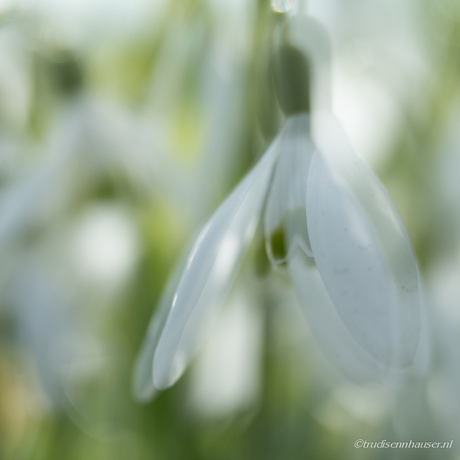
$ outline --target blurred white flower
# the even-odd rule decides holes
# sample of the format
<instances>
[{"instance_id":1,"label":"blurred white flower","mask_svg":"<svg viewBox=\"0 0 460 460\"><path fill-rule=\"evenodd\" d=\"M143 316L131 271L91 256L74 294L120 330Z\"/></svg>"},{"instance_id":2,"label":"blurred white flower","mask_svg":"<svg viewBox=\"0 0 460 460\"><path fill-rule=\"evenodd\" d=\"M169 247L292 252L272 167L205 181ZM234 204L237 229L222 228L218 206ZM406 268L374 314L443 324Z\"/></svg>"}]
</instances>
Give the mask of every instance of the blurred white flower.
<instances>
[{"instance_id":1,"label":"blurred white flower","mask_svg":"<svg viewBox=\"0 0 460 460\"><path fill-rule=\"evenodd\" d=\"M312 117L308 114L309 102L304 93L292 91L306 85L294 79L280 86L280 102L288 117L281 131L261 159L217 210L198 236L185 263L177 270L154 315L135 370L134 390L137 397L145 401L158 389L167 388L177 380L200 345L219 310L233 281L262 216L268 257L272 265L286 264L298 298L304 310L313 333L326 355L350 376L362 380L382 380L390 371L411 365L417 349L420 331L420 312L417 269L408 235L400 217L386 190L366 164L355 154L342 129L330 112L321 110ZM293 62L294 71L302 67ZM297 51L287 57L296 59Z\"/></svg>"},{"instance_id":2,"label":"blurred white flower","mask_svg":"<svg viewBox=\"0 0 460 460\"><path fill-rule=\"evenodd\" d=\"M252 301L254 296L240 285L229 298L225 308L215 325L193 369L190 385L190 407L200 418L209 419L218 419L252 407L259 401L262 376L262 342L263 320L260 309Z\"/></svg>"},{"instance_id":3,"label":"blurred white flower","mask_svg":"<svg viewBox=\"0 0 460 460\"><path fill-rule=\"evenodd\" d=\"M126 280L136 264L138 254L136 230L131 217L121 208L111 205L95 205L86 211L76 226L74 238L73 257L77 269L86 280L102 284L106 289L117 287Z\"/></svg>"}]
</instances>

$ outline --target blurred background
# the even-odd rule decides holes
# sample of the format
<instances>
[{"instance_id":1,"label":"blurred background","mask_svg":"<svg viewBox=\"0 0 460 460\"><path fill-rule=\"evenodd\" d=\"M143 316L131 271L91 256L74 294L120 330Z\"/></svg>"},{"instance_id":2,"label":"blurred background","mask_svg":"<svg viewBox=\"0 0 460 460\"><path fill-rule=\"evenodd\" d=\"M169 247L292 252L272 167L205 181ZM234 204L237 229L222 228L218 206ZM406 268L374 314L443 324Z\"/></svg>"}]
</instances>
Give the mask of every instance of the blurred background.
<instances>
[{"instance_id":1,"label":"blurred background","mask_svg":"<svg viewBox=\"0 0 460 460\"><path fill-rule=\"evenodd\" d=\"M360 155L370 163L391 194L408 229L419 266L429 332L430 356L422 373L399 388L357 387L330 368L313 342L286 277L269 271L258 236L218 322L200 355L179 382L147 405L136 403L131 392L132 367L163 286L188 240L269 144L282 123L267 70L273 26L281 17L267 0L0 0L0 459L66 460L117 459L325 459L364 458L419 459L460 458L460 0L417 0L370 2L363 0L310 0L296 5L325 24L332 42L334 110ZM355 449L352 444L359 438L375 441L452 441L451 450Z\"/></svg>"}]
</instances>

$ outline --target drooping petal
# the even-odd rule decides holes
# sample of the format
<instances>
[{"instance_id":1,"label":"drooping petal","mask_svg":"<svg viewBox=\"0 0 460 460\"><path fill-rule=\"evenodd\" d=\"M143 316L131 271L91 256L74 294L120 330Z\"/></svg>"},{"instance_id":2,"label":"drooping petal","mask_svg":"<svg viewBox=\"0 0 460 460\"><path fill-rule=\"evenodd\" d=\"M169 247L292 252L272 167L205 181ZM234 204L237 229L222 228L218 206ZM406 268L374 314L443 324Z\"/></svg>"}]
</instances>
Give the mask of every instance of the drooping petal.
<instances>
[{"instance_id":1,"label":"drooping petal","mask_svg":"<svg viewBox=\"0 0 460 460\"><path fill-rule=\"evenodd\" d=\"M354 152L340 126L331 115L321 114L315 121L315 140L321 154L315 153L311 163L307 185L307 221L312 249L319 272L330 297L340 317L356 341L381 363L394 366L405 366L412 362L417 348L420 331L420 311L417 268L408 235L400 216L386 190L370 169Z\"/></svg>"},{"instance_id":2,"label":"drooping petal","mask_svg":"<svg viewBox=\"0 0 460 460\"><path fill-rule=\"evenodd\" d=\"M245 251L253 236L258 222L273 168L279 152L277 138L267 152L253 169L217 210L201 232L191 251L177 288L174 293L170 311L154 354L153 367L153 380L155 388L162 389L173 384L180 376L203 339L207 330L218 312L226 293L230 287L244 255Z\"/></svg>"},{"instance_id":3,"label":"drooping petal","mask_svg":"<svg viewBox=\"0 0 460 460\"><path fill-rule=\"evenodd\" d=\"M292 116L287 120L285 129L280 144L280 158L276 166L266 205L264 216L264 226L267 254L271 263L283 263L290 257L298 245L302 248L307 255L312 256L311 248L307 230L306 213L306 180L310 163L314 150L314 146L309 137L309 115L305 113Z\"/></svg>"},{"instance_id":4,"label":"drooping petal","mask_svg":"<svg viewBox=\"0 0 460 460\"><path fill-rule=\"evenodd\" d=\"M386 369L359 345L341 319L330 298L315 264L298 249L289 260L288 265L289 272L294 285L296 295L306 317L307 325L320 348L328 360L338 368L355 383L362 383L382 380L386 375Z\"/></svg>"},{"instance_id":5,"label":"drooping petal","mask_svg":"<svg viewBox=\"0 0 460 460\"><path fill-rule=\"evenodd\" d=\"M170 311L176 289L186 262L186 257L183 257L170 278L157 306L154 314L151 319L142 347L135 364L133 378L133 393L136 399L141 402L145 402L153 398L156 392L153 382L153 358L163 329Z\"/></svg>"}]
</instances>

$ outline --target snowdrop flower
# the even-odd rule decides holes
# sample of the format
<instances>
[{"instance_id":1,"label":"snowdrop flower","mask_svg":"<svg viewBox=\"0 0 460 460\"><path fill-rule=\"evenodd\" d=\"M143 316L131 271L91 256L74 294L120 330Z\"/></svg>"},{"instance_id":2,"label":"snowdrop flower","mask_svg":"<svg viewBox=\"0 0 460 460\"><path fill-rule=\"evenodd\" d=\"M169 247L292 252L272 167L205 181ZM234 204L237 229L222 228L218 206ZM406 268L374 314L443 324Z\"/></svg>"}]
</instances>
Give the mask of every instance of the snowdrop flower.
<instances>
[{"instance_id":1,"label":"snowdrop flower","mask_svg":"<svg viewBox=\"0 0 460 460\"><path fill-rule=\"evenodd\" d=\"M165 292L153 317L135 369L134 388L136 397L141 400L149 399L154 393L175 383L196 351L226 296L259 223L263 223L268 258L274 266L286 266L310 327L325 354L347 374L360 380L382 380L390 371L412 365L417 348L420 329L420 313L417 270L409 238L403 223L388 193L370 169L355 153L341 127L330 112L322 110L310 116L309 72L306 49L292 41L280 48L275 59L275 77L280 104L286 116L284 126L261 159L215 212L194 243L189 254L177 270ZM293 31L308 24L295 17L289 23Z\"/></svg>"}]
</instances>

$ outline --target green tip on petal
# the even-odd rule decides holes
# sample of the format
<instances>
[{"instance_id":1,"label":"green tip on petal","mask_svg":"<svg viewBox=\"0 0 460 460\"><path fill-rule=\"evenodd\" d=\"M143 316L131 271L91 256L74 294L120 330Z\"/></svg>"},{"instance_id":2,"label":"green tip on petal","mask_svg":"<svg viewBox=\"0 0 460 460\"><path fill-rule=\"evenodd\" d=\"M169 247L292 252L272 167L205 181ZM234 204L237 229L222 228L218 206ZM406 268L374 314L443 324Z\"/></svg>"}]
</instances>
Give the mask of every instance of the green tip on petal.
<instances>
[{"instance_id":1,"label":"green tip on petal","mask_svg":"<svg viewBox=\"0 0 460 460\"><path fill-rule=\"evenodd\" d=\"M287 254L286 253L284 234L283 230L281 228L277 228L271 235L271 247L273 255L276 259L285 259Z\"/></svg>"}]
</instances>

